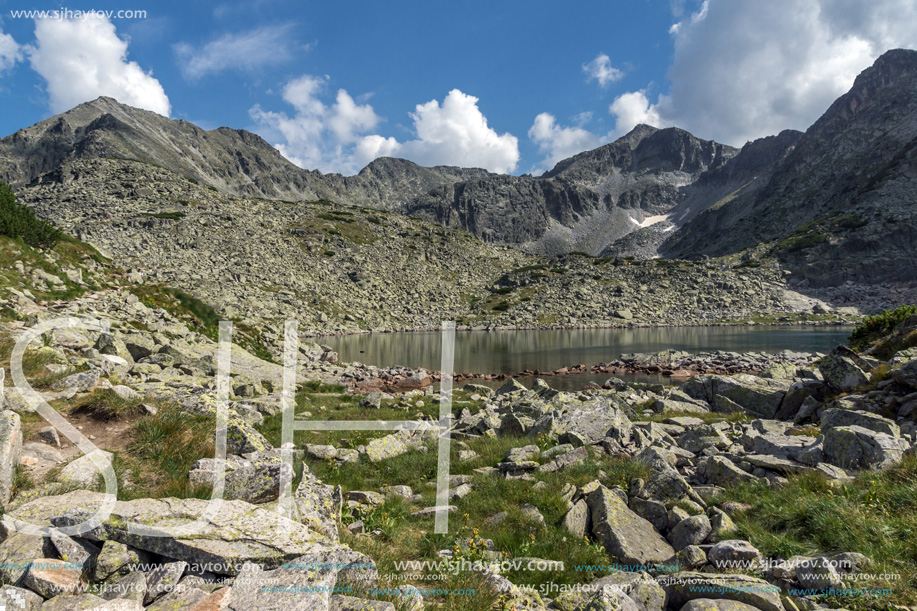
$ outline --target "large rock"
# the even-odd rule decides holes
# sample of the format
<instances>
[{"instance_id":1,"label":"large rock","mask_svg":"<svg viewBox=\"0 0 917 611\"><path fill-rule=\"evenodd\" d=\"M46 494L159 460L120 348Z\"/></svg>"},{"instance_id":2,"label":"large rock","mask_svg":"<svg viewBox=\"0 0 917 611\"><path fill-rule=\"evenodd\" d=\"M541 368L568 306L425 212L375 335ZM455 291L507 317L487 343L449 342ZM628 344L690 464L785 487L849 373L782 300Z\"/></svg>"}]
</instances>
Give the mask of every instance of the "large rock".
<instances>
[{"instance_id":1,"label":"large rock","mask_svg":"<svg viewBox=\"0 0 917 611\"><path fill-rule=\"evenodd\" d=\"M631 511L620 497L602 485L588 495L587 500L591 515L593 535L605 546L611 556L625 564L636 565L654 565L666 563L674 557L675 551L655 530L651 523Z\"/></svg>"},{"instance_id":2,"label":"large rock","mask_svg":"<svg viewBox=\"0 0 917 611\"><path fill-rule=\"evenodd\" d=\"M401 435L397 434L392 434L380 438L374 439L367 443L365 452L368 459L372 462L377 462L402 455L409 451L409 447L402 439Z\"/></svg>"},{"instance_id":3,"label":"large rock","mask_svg":"<svg viewBox=\"0 0 917 611\"><path fill-rule=\"evenodd\" d=\"M114 540L104 541L101 550L96 559L93 572L95 581L105 581L117 576L126 576L135 571L137 565L149 563L152 559L150 555L144 551Z\"/></svg>"},{"instance_id":4,"label":"large rock","mask_svg":"<svg viewBox=\"0 0 917 611\"><path fill-rule=\"evenodd\" d=\"M911 387L912 388L917 388L917 360L912 360L899 367L891 370L890 373L891 377L900 383Z\"/></svg>"},{"instance_id":5,"label":"large rock","mask_svg":"<svg viewBox=\"0 0 917 611\"><path fill-rule=\"evenodd\" d=\"M586 601L577 607L575 611L639 611L633 600L624 593L623 589L610 585L603 585Z\"/></svg>"},{"instance_id":6,"label":"large rock","mask_svg":"<svg viewBox=\"0 0 917 611\"><path fill-rule=\"evenodd\" d=\"M705 540L712 530L709 518L703 514L699 514L694 516L687 518L678 523L669 533L667 538L675 550L679 551L690 545L699 545Z\"/></svg>"},{"instance_id":7,"label":"large rock","mask_svg":"<svg viewBox=\"0 0 917 611\"><path fill-rule=\"evenodd\" d=\"M282 461L277 456L275 460L263 460L240 467L227 474L225 479L224 498L228 500L241 500L255 504L267 503L278 499L281 488L287 481L292 482L294 473L291 465Z\"/></svg>"},{"instance_id":8,"label":"large rock","mask_svg":"<svg viewBox=\"0 0 917 611\"><path fill-rule=\"evenodd\" d=\"M698 462L698 473L705 478L708 483L726 488L731 487L744 482L752 482L757 480L757 478L736 466L731 460L723 456L710 456Z\"/></svg>"},{"instance_id":9,"label":"large rock","mask_svg":"<svg viewBox=\"0 0 917 611\"><path fill-rule=\"evenodd\" d=\"M44 600L41 596L29 590L9 585L0 586L0 609L12 611L38 611L41 607Z\"/></svg>"},{"instance_id":10,"label":"large rock","mask_svg":"<svg viewBox=\"0 0 917 611\"><path fill-rule=\"evenodd\" d=\"M834 391L842 392L851 390L869 383L869 377L867 373L868 367L856 353L844 346L840 346L825 357L816 365L824 378L824 382Z\"/></svg>"},{"instance_id":11,"label":"large rock","mask_svg":"<svg viewBox=\"0 0 917 611\"><path fill-rule=\"evenodd\" d=\"M759 611L757 608L745 603L732 600L722 599L701 598L690 601L681 607L681 611Z\"/></svg>"},{"instance_id":12,"label":"large rock","mask_svg":"<svg viewBox=\"0 0 917 611\"><path fill-rule=\"evenodd\" d=\"M576 611L580 606L589 602L593 593L609 586L625 594L632 600L638 611L664 611L666 607L666 593L660 585L645 572L637 571L618 571L595 580L586 587L568 590L558 595L554 600L554 606L563 611ZM631 608L626 602L622 605Z\"/></svg>"},{"instance_id":13,"label":"large rock","mask_svg":"<svg viewBox=\"0 0 917 611\"><path fill-rule=\"evenodd\" d=\"M0 545L0 577L4 583L16 584L27 570L31 561L36 558L52 557L53 549L47 538L32 535L21 532L17 532L5 539Z\"/></svg>"},{"instance_id":14,"label":"large rock","mask_svg":"<svg viewBox=\"0 0 917 611\"><path fill-rule=\"evenodd\" d=\"M90 454L85 455L71 462L62 469L58 476L58 480L63 483L91 490L97 489L102 481L102 475L94 462L94 458L110 465L113 453L97 449Z\"/></svg>"},{"instance_id":15,"label":"large rock","mask_svg":"<svg viewBox=\"0 0 917 611\"><path fill-rule=\"evenodd\" d=\"M335 588L366 588L374 586L378 577L374 562L366 556L345 548L334 551L319 551L299 557L274 570L263 570L258 564L246 563L234 583L227 608L230 611L249 611L254 608L263 611L325 611L329 608L331 595Z\"/></svg>"},{"instance_id":16,"label":"large rock","mask_svg":"<svg viewBox=\"0 0 917 611\"><path fill-rule=\"evenodd\" d=\"M4 410L0 415L0 505L4 506L9 503L15 469L19 462L22 445L22 433L20 419L18 414L9 410Z\"/></svg>"},{"instance_id":17,"label":"large rock","mask_svg":"<svg viewBox=\"0 0 917 611\"><path fill-rule=\"evenodd\" d=\"M597 444L607 437L611 437L621 445L625 445L629 442L632 424L625 412L625 406L616 403L616 399L608 397L597 397L588 401L575 403L557 410L554 414L548 433L558 438L565 437L580 440L586 444Z\"/></svg>"},{"instance_id":18,"label":"large rock","mask_svg":"<svg viewBox=\"0 0 917 611\"><path fill-rule=\"evenodd\" d=\"M46 598L51 598L58 595L74 593L81 586L82 567L65 561L45 558L39 558L32 561L22 580L22 585Z\"/></svg>"},{"instance_id":19,"label":"large rock","mask_svg":"<svg viewBox=\"0 0 917 611\"><path fill-rule=\"evenodd\" d=\"M867 429L860 426L839 426L825 430L823 445L824 460L830 464L847 469L881 469L900 462L907 447L907 441Z\"/></svg>"},{"instance_id":20,"label":"large rock","mask_svg":"<svg viewBox=\"0 0 917 611\"><path fill-rule=\"evenodd\" d=\"M657 577L657 581L669 595L669 609L680 609L689 601L700 599L731 600L748 605L762 611L785 611L780 596L780 589L764 580L743 575L713 574L694 572L680 572Z\"/></svg>"},{"instance_id":21,"label":"large rock","mask_svg":"<svg viewBox=\"0 0 917 611\"><path fill-rule=\"evenodd\" d=\"M893 437L900 437L900 429L892 420L870 412L833 408L825 410L822 414L820 424L822 431L839 426L847 426L854 425L880 433L884 433Z\"/></svg>"},{"instance_id":22,"label":"large rock","mask_svg":"<svg viewBox=\"0 0 917 611\"><path fill-rule=\"evenodd\" d=\"M209 502L199 499L144 499L116 503L112 514L101 525L82 536L91 540L113 540L191 564L204 567L214 573L234 575L245 561L258 563L268 569L278 566L287 560L326 549L327 538L303 525L279 516L276 512L240 501L221 501L218 512L197 533L172 536L151 536L157 533L167 534L167 529L192 522L202 515ZM39 525L69 526L84 522L101 506L104 494L76 491L64 495L40 498L24 505L3 519L26 520ZM134 522L151 530L149 535L128 529L128 522Z\"/></svg>"},{"instance_id":23,"label":"large rock","mask_svg":"<svg viewBox=\"0 0 917 611\"><path fill-rule=\"evenodd\" d=\"M731 405L738 405L748 414L763 418L774 418L791 384L789 380L768 379L746 374L739 374L732 376L710 375L695 376L679 388L692 398L706 401L718 411L731 411Z\"/></svg>"},{"instance_id":24,"label":"large rock","mask_svg":"<svg viewBox=\"0 0 917 611\"><path fill-rule=\"evenodd\" d=\"M340 487L325 484L318 479L307 465L303 464L303 471L301 481L294 494L295 518L314 532L322 534L331 542L339 541L338 525L341 517L342 505L342 493Z\"/></svg>"}]
</instances>

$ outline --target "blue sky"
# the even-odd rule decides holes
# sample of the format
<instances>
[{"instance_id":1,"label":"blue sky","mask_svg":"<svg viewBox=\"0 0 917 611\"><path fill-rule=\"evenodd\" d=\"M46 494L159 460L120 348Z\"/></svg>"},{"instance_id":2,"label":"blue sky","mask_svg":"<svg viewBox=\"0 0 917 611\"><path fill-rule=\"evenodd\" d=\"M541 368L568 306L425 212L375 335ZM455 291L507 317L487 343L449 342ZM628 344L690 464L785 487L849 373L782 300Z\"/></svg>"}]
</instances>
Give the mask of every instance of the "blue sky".
<instances>
[{"instance_id":1,"label":"blue sky","mask_svg":"<svg viewBox=\"0 0 917 611\"><path fill-rule=\"evenodd\" d=\"M510 0L445 3L407 1L326 3L267 0L216 3L200 1L68 2L15 1L0 1L0 134L5 135L102 94L210 129L223 125L257 132L305 168L354 173L377 155L403 156L425 165L442 164L485 167L494 171L539 173L563 158L613 140L641 122L682 127L699 136L735 145L788 128L804 129L851 85L856 75L889 47L917 47L917 6L910 0L771 0L645 0L566 3ZM146 11L145 18L38 19L12 16L15 10Z\"/></svg>"}]
</instances>

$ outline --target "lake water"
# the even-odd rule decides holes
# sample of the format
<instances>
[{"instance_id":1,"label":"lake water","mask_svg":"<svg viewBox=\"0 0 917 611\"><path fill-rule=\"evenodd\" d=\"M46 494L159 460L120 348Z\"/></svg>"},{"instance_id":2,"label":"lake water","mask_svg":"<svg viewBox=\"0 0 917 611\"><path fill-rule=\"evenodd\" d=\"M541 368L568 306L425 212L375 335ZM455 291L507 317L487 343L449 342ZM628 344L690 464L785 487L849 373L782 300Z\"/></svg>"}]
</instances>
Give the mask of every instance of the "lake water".
<instances>
[{"instance_id":1,"label":"lake water","mask_svg":"<svg viewBox=\"0 0 917 611\"><path fill-rule=\"evenodd\" d=\"M721 326L717 327L492 331L461 331L456 333L455 372L467 373L512 374L527 370L547 371L580 364L590 366L617 359L621 354L672 349L694 352L717 351L777 353L786 350L801 352L827 352L847 340L852 328L843 326ZM441 333L435 332L352 335L320 338L320 342L331 346L345 362L355 361L380 367L398 365L436 370L440 368ZM606 374L584 374L569 376L555 376L546 380L551 386L563 390L579 389L588 381L602 382L610 376ZM639 376L641 381L666 382L664 376Z\"/></svg>"}]
</instances>

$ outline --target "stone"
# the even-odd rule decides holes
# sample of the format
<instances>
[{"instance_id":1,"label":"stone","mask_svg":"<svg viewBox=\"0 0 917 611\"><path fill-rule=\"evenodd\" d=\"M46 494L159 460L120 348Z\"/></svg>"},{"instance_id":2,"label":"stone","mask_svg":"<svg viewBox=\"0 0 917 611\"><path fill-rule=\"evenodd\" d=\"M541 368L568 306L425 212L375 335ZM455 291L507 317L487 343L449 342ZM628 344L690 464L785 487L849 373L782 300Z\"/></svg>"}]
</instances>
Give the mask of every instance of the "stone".
<instances>
[{"instance_id":1,"label":"stone","mask_svg":"<svg viewBox=\"0 0 917 611\"><path fill-rule=\"evenodd\" d=\"M796 565L796 578L804 589L813 589L842 588L844 587L843 581L834 563L824 557L820 557L815 559L809 560Z\"/></svg>"},{"instance_id":2,"label":"stone","mask_svg":"<svg viewBox=\"0 0 917 611\"><path fill-rule=\"evenodd\" d=\"M53 549L46 538L31 535L21 532L16 532L0 543L0 577L4 583L15 584L20 580L28 568L30 562L36 558L52 557Z\"/></svg>"},{"instance_id":3,"label":"stone","mask_svg":"<svg viewBox=\"0 0 917 611\"><path fill-rule=\"evenodd\" d=\"M338 455L337 447L330 445L305 444L303 448L307 456L320 460L329 461L333 461L337 459Z\"/></svg>"},{"instance_id":4,"label":"stone","mask_svg":"<svg viewBox=\"0 0 917 611\"><path fill-rule=\"evenodd\" d=\"M891 377L898 382L911 387L917 389L917 360L911 360L898 367L893 369L889 372Z\"/></svg>"},{"instance_id":5,"label":"stone","mask_svg":"<svg viewBox=\"0 0 917 611\"><path fill-rule=\"evenodd\" d=\"M22 579L22 584L27 588L39 594L47 599L62 594L74 593L81 583L82 566L61 560L42 558L33 559Z\"/></svg>"},{"instance_id":6,"label":"stone","mask_svg":"<svg viewBox=\"0 0 917 611\"><path fill-rule=\"evenodd\" d=\"M664 504L658 501L634 497L629 499L628 507L638 515L651 523L657 531L661 533L666 531L668 527L668 513Z\"/></svg>"},{"instance_id":7,"label":"stone","mask_svg":"<svg viewBox=\"0 0 917 611\"><path fill-rule=\"evenodd\" d=\"M721 509L717 508L711 508L708 513L710 520L712 530L708 538L709 541L714 542L720 541L726 536L736 530L736 525L729 515Z\"/></svg>"},{"instance_id":8,"label":"stone","mask_svg":"<svg viewBox=\"0 0 917 611\"><path fill-rule=\"evenodd\" d=\"M739 601L723 599L701 598L692 600L682 606L680 611L759 611L756 607Z\"/></svg>"},{"instance_id":9,"label":"stone","mask_svg":"<svg viewBox=\"0 0 917 611\"><path fill-rule=\"evenodd\" d=\"M90 454L85 455L67 464L59 473L58 480L63 483L92 490L97 489L102 481L101 472L93 461L99 460L110 465L113 453L97 449Z\"/></svg>"},{"instance_id":10,"label":"stone","mask_svg":"<svg viewBox=\"0 0 917 611\"><path fill-rule=\"evenodd\" d=\"M654 529L650 523L633 512L627 507L626 503L610 490L603 486L588 494L587 501L591 514L593 535L605 546L611 556L626 564L648 565L665 563L675 556L675 550Z\"/></svg>"},{"instance_id":11,"label":"stone","mask_svg":"<svg viewBox=\"0 0 917 611\"><path fill-rule=\"evenodd\" d=\"M241 500L254 504L262 504L279 499L281 488L288 482L292 482L294 475L292 465L278 460L269 462L264 461L242 466L232 471L225 476L224 499L229 500Z\"/></svg>"},{"instance_id":12,"label":"stone","mask_svg":"<svg viewBox=\"0 0 917 611\"><path fill-rule=\"evenodd\" d=\"M240 455L252 452L268 451L272 449L270 443L250 424L240 417L230 415L227 421L227 452L231 454Z\"/></svg>"},{"instance_id":13,"label":"stone","mask_svg":"<svg viewBox=\"0 0 917 611\"><path fill-rule=\"evenodd\" d=\"M828 429L824 434L823 447L825 462L846 469L881 469L897 463L902 460L907 443L903 440L854 425L852 426L840 426Z\"/></svg>"},{"instance_id":14,"label":"stone","mask_svg":"<svg viewBox=\"0 0 917 611\"><path fill-rule=\"evenodd\" d=\"M152 558L144 551L114 540L109 540L103 542L101 550L96 560L93 573L95 581L106 581L115 576L122 576L126 575L134 570L134 565L151 562Z\"/></svg>"},{"instance_id":15,"label":"stone","mask_svg":"<svg viewBox=\"0 0 917 611\"><path fill-rule=\"evenodd\" d=\"M5 506L10 499L16 467L19 463L22 446L22 430L19 415L11 410L0 411L0 506Z\"/></svg>"},{"instance_id":16,"label":"stone","mask_svg":"<svg viewBox=\"0 0 917 611\"><path fill-rule=\"evenodd\" d=\"M625 594L622 588L609 585L603 585L585 602L577 607L577 611L639 611L633 600Z\"/></svg>"},{"instance_id":17,"label":"stone","mask_svg":"<svg viewBox=\"0 0 917 611\"><path fill-rule=\"evenodd\" d=\"M57 551L60 558L65 561L82 566L84 575L92 575L95 563L101 551L100 548L87 541L74 539L57 531L52 531L50 538L51 543Z\"/></svg>"},{"instance_id":18,"label":"stone","mask_svg":"<svg viewBox=\"0 0 917 611\"><path fill-rule=\"evenodd\" d=\"M98 370L90 370L90 371L73 374L55 382L51 387L55 390L66 390L79 393L83 392L87 392L95 388L98 384L100 380L100 374Z\"/></svg>"},{"instance_id":19,"label":"stone","mask_svg":"<svg viewBox=\"0 0 917 611\"><path fill-rule=\"evenodd\" d=\"M128 599L133 600L139 603L143 603L147 590L147 578L146 574L140 571L133 571L113 582L109 581L102 585L101 594L102 598L107 600L122 599Z\"/></svg>"},{"instance_id":20,"label":"stone","mask_svg":"<svg viewBox=\"0 0 917 611\"><path fill-rule=\"evenodd\" d=\"M730 460L723 456L710 456L698 462L698 473L702 475L708 483L718 486L725 487L731 487L740 483L756 481L756 477L740 469Z\"/></svg>"},{"instance_id":21,"label":"stone","mask_svg":"<svg viewBox=\"0 0 917 611\"><path fill-rule=\"evenodd\" d=\"M847 409L829 408L822 412L820 426L822 431L839 426L847 426L854 425L880 433L884 433L893 437L900 437L900 429L892 420L878 415L863 411L856 411Z\"/></svg>"},{"instance_id":22,"label":"stone","mask_svg":"<svg viewBox=\"0 0 917 611\"><path fill-rule=\"evenodd\" d=\"M188 562L179 561L164 564L150 571L147 576L147 586L145 595L143 601L145 605L150 605L152 602L175 589L188 567Z\"/></svg>"},{"instance_id":23,"label":"stone","mask_svg":"<svg viewBox=\"0 0 917 611\"><path fill-rule=\"evenodd\" d=\"M341 487L323 484L304 463L302 477L294 495L294 504L296 515L296 519L311 530L324 536L328 541L335 542L339 541L338 524L340 520L343 502Z\"/></svg>"},{"instance_id":24,"label":"stone","mask_svg":"<svg viewBox=\"0 0 917 611\"><path fill-rule=\"evenodd\" d=\"M868 383L870 378L864 369L862 360L851 350L844 346L840 346L817 363L817 368L821 372L828 387L837 392L845 392L855 389Z\"/></svg>"},{"instance_id":25,"label":"stone","mask_svg":"<svg viewBox=\"0 0 917 611\"><path fill-rule=\"evenodd\" d=\"M57 430L52 426L47 426L39 430L39 438L43 441L57 448L60 448L60 439Z\"/></svg>"},{"instance_id":26,"label":"stone","mask_svg":"<svg viewBox=\"0 0 917 611\"><path fill-rule=\"evenodd\" d=\"M690 545L697 545L703 542L711 532L711 527L710 522L707 516L703 514L699 514L688 518L678 523L669 533L667 537L673 548L677 551L681 550Z\"/></svg>"},{"instance_id":27,"label":"stone","mask_svg":"<svg viewBox=\"0 0 917 611\"><path fill-rule=\"evenodd\" d=\"M334 595L330 597L328 611L396 611L396 607L392 603L379 601L372 601L349 596Z\"/></svg>"},{"instance_id":28,"label":"stone","mask_svg":"<svg viewBox=\"0 0 917 611\"><path fill-rule=\"evenodd\" d=\"M561 525L576 538L581 539L589 534L591 529L590 515L588 505L584 499L579 499L573 506L564 517Z\"/></svg>"},{"instance_id":29,"label":"stone","mask_svg":"<svg viewBox=\"0 0 917 611\"><path fill-rule=\"evenodd\" d=\"M732 411L726 406L737 405L748 414L763 418L774 418L791 384L789 380L768 379L746 374L738 374L733 376L709 375L696 376L681 386L680 390L693 398L705 401L712 405L716 411ZM719 402L718 397L726 400Z\"/></svg>"},{"instance_id":30,"label":"stone","mask_svg":"<svg viewBox=\"0 0 917 611\"><path fill-rule=\"evenodd\" d=\"M232 592L232 588L220 588L190 606L187 611L227 611Z\"/></svg>"},{"instance_id":31,"label":"stone","mask_svg":"<svg viewBox=\"0 0 917 611\"><path fill-rule=\"evenodd\" d=\"M380 493L369 491L349 491L344 496L345 500L367 505L378 506L384 504L386 498Z\"/></svg>"},{"instance_id":32,"label":"stone","mask_svg":"<svg viewBox=\"0 0 917 611\"><path fill-rule=\"evenodd\" d=\"M638 611L666 611L666 594L660 585L645 572L639 571L625 571L621 570L602 577L586 585L586 587L573 589L562 592L554 599L554 606L562 611L574 611L584 604L588 603L593 594L606 587L610 587L624 594L632 600Z\"/></svg>"},{"instance_id":33,"label":"stone","mask_svg":"<svg viewBox=\"0 0 917 611\"><path fill-rule=\"evenodd\" d=\"M365 453L370 462L380 462L387 459L397 457L410 451L408 447L397 433L380 438L374 439L367 443Z\"/></svg>"},{"instance_id":34,"label":"stone","mask_svg":"<svg viewBox=\"0 0 917 611\"><path fill-rule=\"evenodd\" d=\"M707 555L701 547L696 545L690 545L677 552L676 558L680 567L684 566L691 569L700 567L707 563L708 558Z\"/></svg>"},{"instance_id":35,"label":"stone","mask_svg":"<svg viewBox=\"0 0 917 611\"><path fill-rule=\"evenodd\" d=\"M715 592L719 601L728 600L746 604L760 611L785 611L780 596L780 590L764 580L743 575L735 575L718 573L712 574L688 571L657 577L657 581L667 593L669 609L680 609L688 602L698 599L707 599Z\"/></svg>"},{"instance_id":36,"label":"stone","mask_svg":"<svg viewBox=\"0 0 917 611\"><path fill-rule=\"evenodd\" d=\"M762 557L759 550L753 546L747 541L731 539L718 542L710 549L707 555L710 562L716 567L720 569L747 568L751 566Z\"/></svg>"},{"instance_id":37,"label":"stone","mask_svg":"<svg viewBox=\"0 0 917 611\"><path fill-rule=\"evenodd\" d=\"M38 611L41 607L44 600L41 596L29 590L22 588L9 585L0 586L0 609L11 611Z\"/></svg>"},{"instance_id":38,"label":"stone","mask_svg":"<svg viewBox=\"0 0 917 611\"><path fill-rule=\"evenodd\" d=\"M143 499L116 502L111 515L101 525L81 536L89 540L106 540L97 565L97 575L105 553L105 547L114 542L129 543L138 548L197 566L210 566L213 573L233 575L244 562L256 562L270 569L296 557L322 549L337 549L328 547L326 537L300 524L280 516L274 511L240 501L225 501L219 504L219 509L198 532L165 537L149 536L128 527L128 522L134 522L155 532L196 521L208 506L208 502L200 499ZM50 523L58 527L79 524L89 518L102 503L104 495L85 491L75 491L63 495L39 498L23 505L10 514L12 518L30 521L35 524Z\"/></svg>"},{"instance_id":39,"label":"stone","mask_svg":"<svg viewBox=\"0 0 917 611\"><path fill-rule=\"evenodd\" d=\"M46 601L41 607L41 611L79 611L92 609L93 611L97 611L106 601L102 598L93 594L87 593L72 595L60 595ZM143 606L136 602L136 606L129 608L132 611L141 611Z\"/></svg>"}]
</instances>

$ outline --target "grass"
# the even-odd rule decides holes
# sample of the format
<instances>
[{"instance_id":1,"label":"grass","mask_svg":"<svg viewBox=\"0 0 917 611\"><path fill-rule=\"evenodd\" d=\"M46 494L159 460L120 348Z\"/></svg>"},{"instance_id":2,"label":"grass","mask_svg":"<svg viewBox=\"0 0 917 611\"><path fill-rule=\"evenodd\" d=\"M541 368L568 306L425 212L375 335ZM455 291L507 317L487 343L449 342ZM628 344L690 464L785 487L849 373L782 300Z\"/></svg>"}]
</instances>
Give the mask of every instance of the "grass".
<instances>
[{"instance_id":1,"label":"grass","mask_svg":"<svg viewBox=\"0 0 917 611\"><path fill-rule=\"evenodd\" d=\"M109 389L103 389L99 388L70 400L66 404L66 409L71 412L88 414L99 420L110 420L118 418L137 416L140 412L140 406L143 402L143 398L126 399L121 397Z\"/></svg>"},{"instance_id":2,"label":"grass","mask_svg":"<svg viewBox=\"0 0 917 611\"><path fill-rule=\"evenodd\" d=\"M26 351L23 356L22 364L23 368L23 373L33 388L40 390L45 390L49 388L57 381L76 371L71 367L66 367L63 371L56 373L47 369L48 365L61 363L59 356L53 349L35 348ZM10 336L0 337L0 362L9 364L15 343ZM12 384L11 377L8 382Z\"/></svg>"},{"instance_id":3,"label":"grass","mask_svg":"<svg viewBox=\"0 0 917 611\"><path fill-rule=\"evenodd\" d=\"M113 467L119 473L129 472L134 486L119 489L119 497L123 500L170 497L189 498L210 498L211 491L207 488L191 488L188 479L188 473L197 459L214 457L215 418L189 414L176 405L169 403L158 403L158 414L141 417L131 428L132 440L126 452L118 455Z\"/></svg>"},{"instance_id":4,"label":"grass","mask_svg":"<svg viewBox=\"0 0 917 611\"><path fill-rule=\"evenodd\" d=\"M873 575L898 574L901 579L890 581L857 581L853 588L891 588L892 596L887 599L859 597L842 601L852 609L886 609L888 604L914 605L917 601L917 524L917 456L910 456L897 466L881 472L860 472L851 484L838 486L815 474L789 476L789 483L783 486L769 486L761 484L744 484L728 490L714 500L719 506L728 500L750 504L752 508L733 517L737 525L736 538L747 539L767 556L785 558L798 554L806 555L859 552L873 561L864 571Z\"/></svg>"}]
</instances>

